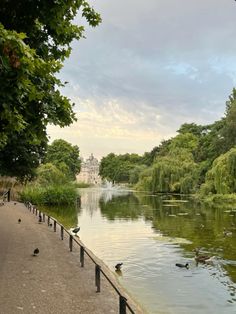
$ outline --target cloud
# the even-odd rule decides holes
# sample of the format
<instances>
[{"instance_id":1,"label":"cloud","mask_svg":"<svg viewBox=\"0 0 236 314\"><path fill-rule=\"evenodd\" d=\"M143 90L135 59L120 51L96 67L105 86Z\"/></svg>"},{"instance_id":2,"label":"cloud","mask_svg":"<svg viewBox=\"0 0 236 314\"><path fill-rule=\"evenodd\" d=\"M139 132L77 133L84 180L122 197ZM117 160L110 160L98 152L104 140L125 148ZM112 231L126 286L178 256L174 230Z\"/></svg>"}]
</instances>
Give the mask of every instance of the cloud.
<instances>
[{"instance_id":1,"label":"cloud","mask_svg":"<svg viewBox=\"0 0 236 314\"><path fill-rule=\"evenodd\" d=\"M87 39L73 44L73 52L59 76L69 82L63 92L75 102L79 117L78 123L58 134L67 138L80 146L83 141L83 149L87 150L92 148L100 154L102 148L107 152L114 150L128 152L132 150L144 151L162 139L172 136L182 123L189 122L195 122L201 124L211 123L223 116L225 109L225 103L236 81L236 42L234 41L236 25L235 15L236 11L236 5L234 1L211 0L200 1L190 0L153 0L143 1L131 0L127 1L105 0L101 1L91 1L95 8L102 13L103 23L97 29L86 29ZM55 129L49 128L49 134Z\"/></svg>"}]
</instances>

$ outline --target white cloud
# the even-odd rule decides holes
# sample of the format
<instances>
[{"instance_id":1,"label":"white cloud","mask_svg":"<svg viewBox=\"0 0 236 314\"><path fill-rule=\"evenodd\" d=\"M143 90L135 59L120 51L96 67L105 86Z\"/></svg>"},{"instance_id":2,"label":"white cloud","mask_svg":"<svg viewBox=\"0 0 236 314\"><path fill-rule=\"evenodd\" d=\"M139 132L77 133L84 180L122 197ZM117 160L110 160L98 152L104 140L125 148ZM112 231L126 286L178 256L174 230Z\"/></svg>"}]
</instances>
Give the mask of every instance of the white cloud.
<instances>
[{"instance_id":1,"label":"white cloud","mask_svg":"<svg viewBox=\"0 0 236 314\"><path fill-rule=\"evenodd\" d=\"M65 94L75 102L78 115L78 122L64 129L49 127L49 133L52 139L61 137L81 147L85 154L92 152L101 156L113 151L117 153L136 152L142 153L153 148L163 139L173 136L183 122L204 124L211 123L223 116L225 109L225 103L236 81L236 41L233 40L236 27L236 6L234 1L210 0L199 1L191 0L150 0L146 1L128 0L106 0L100 1L90 0L95 8L102 13L103 22L97 29L87 29L87 39L73 44L74 49L60 76L65 81L69 81L64 90Z\"/></svg>"}]
</instances>

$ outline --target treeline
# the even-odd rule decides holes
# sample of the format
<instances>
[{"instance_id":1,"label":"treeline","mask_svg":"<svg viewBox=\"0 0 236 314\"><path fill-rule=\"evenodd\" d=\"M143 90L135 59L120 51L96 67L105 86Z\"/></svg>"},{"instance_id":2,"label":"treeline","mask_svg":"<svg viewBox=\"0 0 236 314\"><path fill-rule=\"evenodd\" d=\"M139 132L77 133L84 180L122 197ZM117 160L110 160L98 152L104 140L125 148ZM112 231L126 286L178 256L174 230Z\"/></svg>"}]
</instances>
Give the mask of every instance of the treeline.
<instances>
[{"instance_id":1,"label":"treeline","mask_svg":"<svg viewBox=\"0 0 236 314\"><path fill-rule=\"evenodd\" d=\"M204 195L215 194L231 194L236 192L236 89L233 89L232 93L226 103L226 109L225 116L221 119L209 125L198 125L194 123L184 123L177 132L176 136L168 140L164 141L150 152L147 152L142 156L134 154L116 155L112 153L102 159L100 166L100 175L104 178L117 183L125 182L135 184L137 189L148 191L154 193L182 193L186 194L199 192Z\"/></svg>"}]
</instances>

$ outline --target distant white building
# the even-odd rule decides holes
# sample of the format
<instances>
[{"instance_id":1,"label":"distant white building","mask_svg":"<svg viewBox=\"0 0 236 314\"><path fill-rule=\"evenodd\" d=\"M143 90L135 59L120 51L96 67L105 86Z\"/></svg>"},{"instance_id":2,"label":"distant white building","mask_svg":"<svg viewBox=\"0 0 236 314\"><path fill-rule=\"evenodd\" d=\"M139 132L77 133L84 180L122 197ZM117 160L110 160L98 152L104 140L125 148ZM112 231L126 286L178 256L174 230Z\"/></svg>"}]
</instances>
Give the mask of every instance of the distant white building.
<instances>
[{"instance_id":1,"label":"distant white building","mask_svg":"<svg viewBox=\"0 0 236 314\"><path fill-rule=\"evenodd\" d=\"M99 175L99 163L97 159L91 154L87 160L85 162L82 158L81 169L80 173L76 176L77 183L78 182L82 182L90 184L100 185L102 181L100 176Z\"/></svg>"}]
</instances>

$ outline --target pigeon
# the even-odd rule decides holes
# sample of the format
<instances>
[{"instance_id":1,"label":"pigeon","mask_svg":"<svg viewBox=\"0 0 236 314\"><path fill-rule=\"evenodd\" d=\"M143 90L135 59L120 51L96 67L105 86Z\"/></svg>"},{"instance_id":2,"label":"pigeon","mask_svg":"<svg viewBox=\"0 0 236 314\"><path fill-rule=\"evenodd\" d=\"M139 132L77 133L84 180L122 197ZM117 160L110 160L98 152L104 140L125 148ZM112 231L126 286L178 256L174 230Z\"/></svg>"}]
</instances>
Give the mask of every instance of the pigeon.
<instances>
[{"instance_id":1,"label":"pigeon","mask_svg":"<svg viewBox=\"0 0 236 314\"><path fill-rule=\"evenodd\" d=\"M177 263L175 264L177 267L184 268L188 269L189 268L189 264L187 263L185 264Z\"/></svg>"},{"instance_id":2,"label":"pigeon","mask_svg":"<svg viewBox=\"0 0 236 314\"><path fill-rule=\"evenodd\" d=\"M21 219L19 217L18 221L19 225L21 223Z\"/></svg>"},{"instance_id":3,"label":"pigeon","mask_svg":"<svg viewBox=\"0 0 236 314\"><path fill-rule=\"evenodd\" d=\"M33 256L37 256L39 254L39 250L40 249L36 248L33 253Z\"/></svg>"},{"instance_id":4,"label":"pigeon","mask_svg":"<svg viewBox=\"0 0 236 314\"><path fill-rule=\"evenodd\" d=\"M121 265L122 267L123 263L119 263L115 265L116 270L119 271L121 270Z\"/></svg>"}]
</instances>

